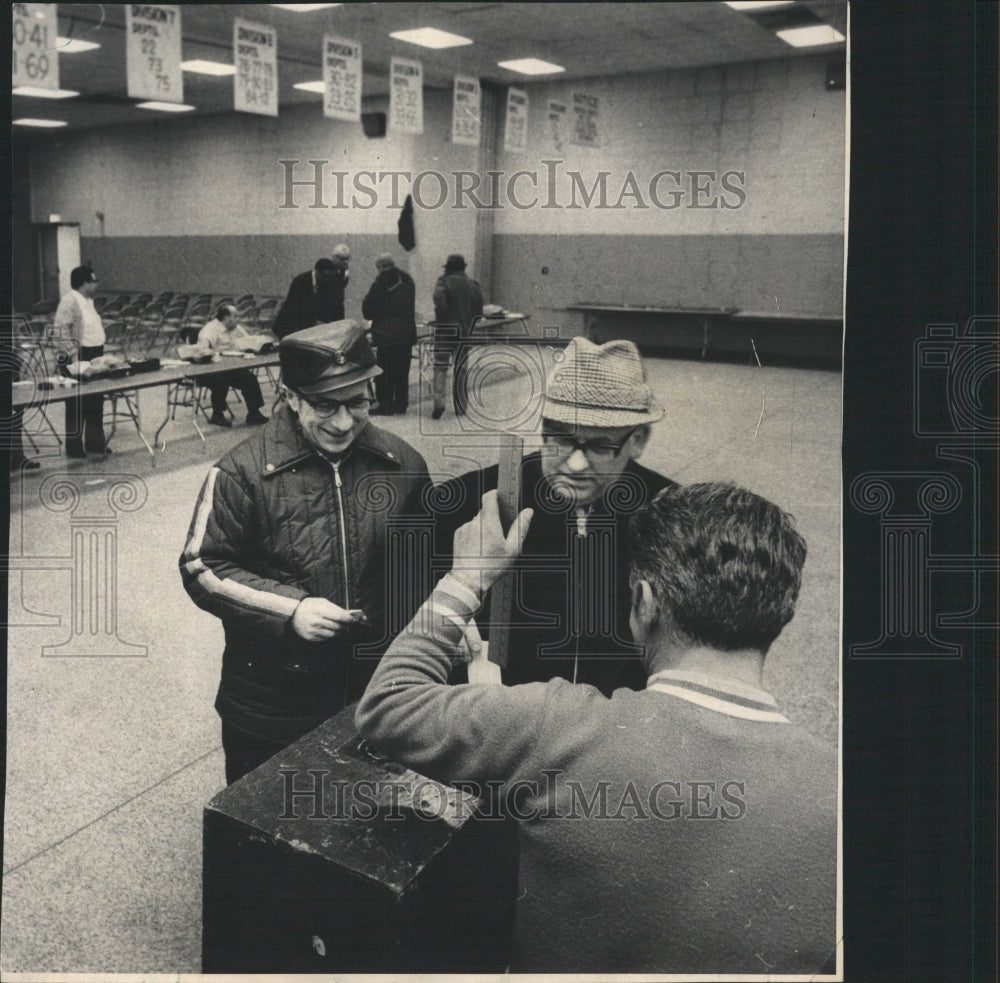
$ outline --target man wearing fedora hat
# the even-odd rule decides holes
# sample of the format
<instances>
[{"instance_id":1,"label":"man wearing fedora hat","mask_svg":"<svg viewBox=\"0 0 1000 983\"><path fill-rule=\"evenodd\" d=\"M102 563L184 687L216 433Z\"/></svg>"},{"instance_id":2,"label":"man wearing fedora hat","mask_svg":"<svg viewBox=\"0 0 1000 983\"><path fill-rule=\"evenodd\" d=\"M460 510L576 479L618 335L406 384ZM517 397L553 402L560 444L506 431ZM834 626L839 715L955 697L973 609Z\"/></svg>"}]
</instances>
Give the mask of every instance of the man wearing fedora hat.
<instances>
[{"instance_id":1,"label":"man wearing fedora hat","mask_svg":"<svg viewBox=\"0 0 1000 983\"><path fill-rule=\"evenodd\" d=\"M437 420L444 414L446 379L451 353L454 352L452 395L456 415L465 414L467 405L467 381L465 377L469 348L459 342L468 335L475 318L483 312L484 296L479 284L465 274L466 264L463 255L455 253L447 257L443 275L436 282L433 297L435 312L434 335L433 405L432 417Z\"/></svg>"},{"instance_id":2,"label":"man wearing fedora hat","mask_svg":"<svg viewBox=\"0 0 1000 983\"><path fill-rule=\"evenodd\" d=\"M184 584L195 604L223 620L226 642L216 708L221 717L227 781L231 783L360 696L384 648L421 599L406 581L417 567L407 556L387 564L394 535L406 547L405 527L421 512L430 481L424 459L407 442L369 423L373 379L381 373L363 327L350 319L297 331L282 338L279 349L285 400L257 433L224 456L209 472L198 499L180 564Z\"/></svg>"},{"instance_id":3,"label":"man wearing fedora hat","mask_svg":"<svg viewBox=\"0 0 1000 983\"><path fill-rule=\"evenodd\" d=\"M622 685L639 690L646 684L639 651L629 629L630 602L626 528L629 517L673 481L637 463L655 423L665 415L646 381L637 347L629 341L616 340L600 345L579 336L570 340L563 357L547 378L543 409L541 450L522 459L520 503L536 511L516 572L518 580L504 681L512 684L560 678L593 685L607 695ZM436 515L435 563L443 565L451 556L454 531L477 514L482 494L498 486L497 465L453 479L438 500L455 506ZM479 619L485 635L489 623L488 605Z\"/></svg>"}]
</instances>

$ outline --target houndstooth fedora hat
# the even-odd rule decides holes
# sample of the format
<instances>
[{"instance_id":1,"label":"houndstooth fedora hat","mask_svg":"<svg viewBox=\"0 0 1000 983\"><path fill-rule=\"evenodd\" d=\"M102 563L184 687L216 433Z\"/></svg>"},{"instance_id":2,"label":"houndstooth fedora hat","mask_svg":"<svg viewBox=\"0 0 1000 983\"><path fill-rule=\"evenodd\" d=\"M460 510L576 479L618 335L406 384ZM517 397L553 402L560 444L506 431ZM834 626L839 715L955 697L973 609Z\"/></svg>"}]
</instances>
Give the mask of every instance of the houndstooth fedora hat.
<instances>
[{"instance_id":1,"label":"houndstooth fedora hat","mask_svg":"<svg viewBox=\"0 0 1000 983\"><path fill-rule=\"evenodd\" d=\"M663 417L665 410L655 399L647 382L638 350L631 341L613 340L599 346L583 337L574 337L568 342L563 358L548 375L543 412L544 419L576 427L618 428L655 423Z\"/></svg>"}]
</instances>

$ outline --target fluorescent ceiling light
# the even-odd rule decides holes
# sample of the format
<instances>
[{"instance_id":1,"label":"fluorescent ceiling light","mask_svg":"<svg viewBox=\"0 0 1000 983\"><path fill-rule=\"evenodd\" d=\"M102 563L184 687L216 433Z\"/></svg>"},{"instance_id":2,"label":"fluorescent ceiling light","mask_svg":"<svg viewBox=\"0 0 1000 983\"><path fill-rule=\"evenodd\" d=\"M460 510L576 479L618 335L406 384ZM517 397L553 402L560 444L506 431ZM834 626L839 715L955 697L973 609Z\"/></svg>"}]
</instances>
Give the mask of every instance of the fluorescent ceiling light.
<instances>
[{"instance_id":1,"label":"fluorescent ceiling light","mask_svg":"<svg viewBox=\"0 0 1000 983\"><path fill-rule=\"evenodd\" d=\"M500 67L525 75L535 75L564 72L564 67L533 58L526 58L509 61L497 62Z\"/></svg>"},{"instance_id":2,"label":"fluorescent ceiling light","mask_svg":"<svg viewBox=\"0 0 1000 983\"><path fill-rule=\"evenodd\" d=\"M50 99L64 99L78 96L80 93L74 90L58 89L49 89L31 86L19 86L12 90L12 95Z\"/></svg>"},{"instance_id":3,"label":"fluorescent ceiling light","mask_svg":"<svg viewBox=\"0 0 1000 983\"><path fill-rule=\"evenodd\" d=\"M136 104L136 108L140 108L165 112L184 112L194 110L195 106L179 103L170 103L155 101L150 101Z\"/></svg>"},{"instance_id":4,"label":"fluorescent ceiling light","mask_svg":"<svg viewBox=\"0 0 1000 983\"><path fill-rule=\"evenodd\" d=\"M725 0L725 4L736 10L748 10L790 5L794 0Z\"/></svg>"},{"instance_id":5,"label":"fluorescent ceiling light","mask_svg":"<svg viewBox=\"0 0 1000 983\"><path fill-rule=\"evenodd\" d=\"M316 81L301 82L294 84L293 88L309 92L323 94L325 91L324 81L320 80Z\"/></svg>"},{"instance_id":6,"label":"fluorescent ceiling light","mask_svg":"<svg viewBox=\"0 0 1000 983\"><path fill-rule=\"evenodd\" d=\"M815 25L815 26L795 28L777 31L777 36L789 44L796 47L804 47L830 44L845 41L845 36L829 25Z\"/></svg>"},{"instance_id":7,"label":"fluorescent ceiling light","mask_svg":"<svg viewBox=\"0 0 1000 983\"><path fill-rule=\"evenodd\" d=\"M102 47L99 43L60 36L56 38L56 47L59 54L65 54L80 53Z\"/></svg>"},{"instance_id":8,"label":"fluorescent ceiling light","mask_svg":"<svg viewBox=\"0 0 1000 983\"><path fill-rule=\"evenodd\" d=\"M297 4L271 4L271 6L295 12L303 12L341 6L341 3L299 3Z\"/></svg>"},{"instance_id":9,"label":"fluorescent ceiling light","mask_svg":"<svg viewBox=\"0 0 1000 983\"><path fill-rule=\"evenodd\" d=\"M214 76L226 76L235 74L236 71L235 66L219 62L197 59L180 62L182 70L199 74Z\"/></svg>"},{"instance_id":10,"label":"fluorescent ceiling light","mask_svg":"<svg viewBox=\"0 0 1000 983\"><path fill-rule=\"evenodd\" d=\"M67 121L36 119L32 118L20 118L12 121L14 125L45 128L58 128L68 125Z\"/></svg>"},{"instance_id":11,"label":"fluorescent ceiling light","mask_svg":"<svg viewBox=\"0 0 1000 983\"><path fill-rule=\"evenodd\" d=\"M469 45L473 43L471 39L433 28L422 28L389 33L390 37L427 48L436 49L442 49L459 46Z\"/></svg>"}]
</instances>

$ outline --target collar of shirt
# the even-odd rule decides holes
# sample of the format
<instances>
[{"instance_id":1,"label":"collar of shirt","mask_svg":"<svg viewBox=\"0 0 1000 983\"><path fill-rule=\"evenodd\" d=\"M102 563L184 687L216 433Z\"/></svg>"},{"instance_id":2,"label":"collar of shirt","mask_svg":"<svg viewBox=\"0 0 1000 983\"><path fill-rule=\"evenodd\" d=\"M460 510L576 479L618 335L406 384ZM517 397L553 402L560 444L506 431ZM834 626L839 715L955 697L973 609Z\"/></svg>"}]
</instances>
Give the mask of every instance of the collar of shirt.
<instances>
[{"instance_id":1,"label":"collar of shirt","mask_svg":"<svg viewBox=\"0 0 1000 983\"><path fill-rule=\"evenodd\" d=\"M766 691L733 678L689 670L662 670L648 678L647 689L672 695L712 710L744 719L770 723L787 723L791 722L779 710L775 698Z\"/></svg>"}]
</instances>

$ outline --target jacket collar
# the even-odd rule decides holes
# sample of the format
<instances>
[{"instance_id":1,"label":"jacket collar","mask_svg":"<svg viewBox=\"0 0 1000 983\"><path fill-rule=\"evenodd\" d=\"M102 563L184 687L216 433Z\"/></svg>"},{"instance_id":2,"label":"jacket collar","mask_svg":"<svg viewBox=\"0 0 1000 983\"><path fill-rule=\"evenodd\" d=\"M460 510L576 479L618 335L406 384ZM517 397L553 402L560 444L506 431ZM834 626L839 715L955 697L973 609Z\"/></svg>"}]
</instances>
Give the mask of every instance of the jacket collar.
<instances>
[{"instance_id":1,"label":"jacket collar","mask_svg":"<svg viewBox=\"0 0 1000 983\"><path fill-rule=\"evenodd\" d=\"M635 498L635 483L637 482L651 494L640 467L631 459L626 465L622 473L605 488L601 496L587 507L587 513L597 515L630 515L632 510L613 507L608 503L615 501L616 494L623 502L632 502ZM548 514L556 512L564 512L568 514L574 511L574 507L567 503L564 507L554 505L551 496L546 496L543 487L549 479L543 474L541 464L541 452L534 452L525 458L525 476L531 480L532 494L535 500L530 504Z\"/></svg>"},{"instance_id":2,"label":"jacket collar","mask_svg":"<svg viewBox=\"0 0 1000 983\"><path fill-rule=\"evenodd\" d=\"M271 420L262 430L264 453L264 478L276 475L296 465L312 460L318 463L328 463L328 459L312 447L306 440L295 416L287 404L282 403L273 414ZM382 468L399 468L401 464L391 447L387 434L369 422L356 437L345 456L359 454L375 457Z\"/></svg>"}]
</instances>

